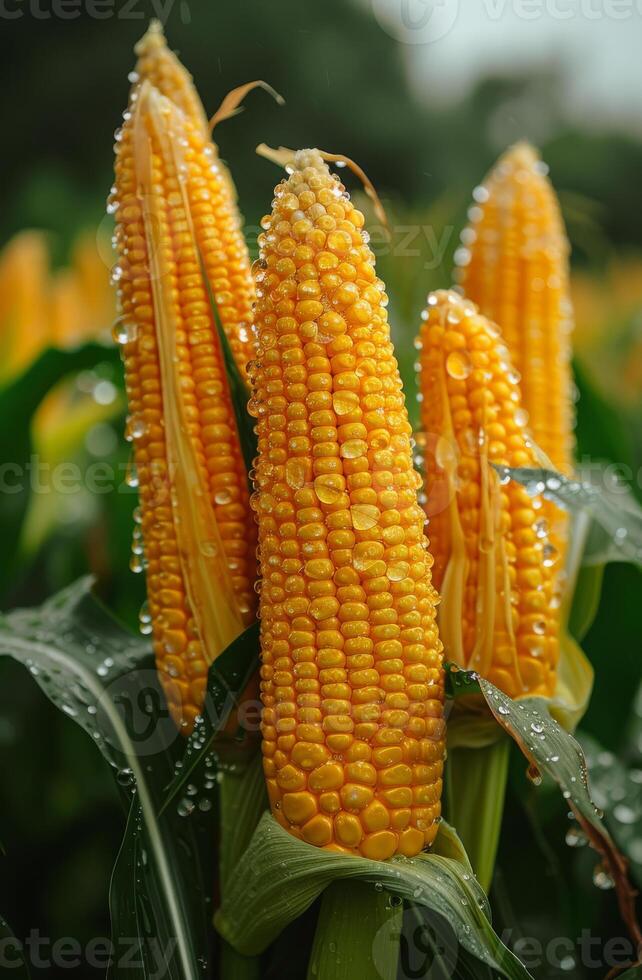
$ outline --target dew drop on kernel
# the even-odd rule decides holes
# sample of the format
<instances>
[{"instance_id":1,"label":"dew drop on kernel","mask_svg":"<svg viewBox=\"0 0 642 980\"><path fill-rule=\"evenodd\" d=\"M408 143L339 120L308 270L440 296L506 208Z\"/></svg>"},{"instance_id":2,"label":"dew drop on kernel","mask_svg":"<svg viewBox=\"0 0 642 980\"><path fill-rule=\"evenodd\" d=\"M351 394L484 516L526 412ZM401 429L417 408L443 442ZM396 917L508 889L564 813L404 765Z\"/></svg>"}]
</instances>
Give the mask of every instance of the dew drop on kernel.
<instances>
[{"instance_id":1,"label":"dew drop on kernel","mask_svg":"<svg viewBox=\"0 0 642 980\"><path fill-rule=\"evenodd\" d=\"M122 317L118 317L115 321L112 327L112 337L115 342L121 345L129 343L135 340L137 335L137 324Z\"/></svg>"},{"instance_id":2,"label":"dew drop on kernel","mask_svg":"<svg viewBox=\"0 0 642 980\"><path fill-rule=\"evenodd\" d=\"M304 460L295 458L287 461L285 468L285 476L288 486L296 490L300 489L305 486L307 475L307 467Z\"/></svg>"},{"instance_id":3,"label":"dew drop on kernel","mask_svg":"<svg viewBox=\"0 0 642 980\"><path fill-rule=\"evenodd\" d=\"M371 529L377 525L380 517L379 509L373 505L361 504L357 504L350 508L352 522L354 529L363 531Z\"/></svg>"},{"instance_id":4,"label":"dew drop on kernel","mask_svg":"<svg viewBox=\"0 0 642 980\"><path fill-rule=\"evenodd\" d=\"M347 459L354 459L363 456L367 453L368 446L364 440L357 439L347 440L347 441L341 445L340 450L341 457Z\"/></svg>"},{"instance_id":5,"label":"dew drop on kernel","mask_svg":"<svg viewBox=\"0 0 642 980\"><path fill-rule=\"evenodd\" d=\"M359 408L359 399L357 393L346 391L336 391L332 397L333 409L337 415L342 416L355 411Z\"/></svg>"},{"instance_id":6,"label":"dew drop on kernel","mask_svg":"<svg viewBox=\"0 0 642 980\"><path fill-rule=\"evenodd\" d=\"M314 488L316 495L320 502L329 505L335 504L341 499L342 493L336 486L329 484L324 481L323 477L319 477L314 482Z\"/></svg>"},{"instance_id":7,"label":"dew drop on kernel","mask_svg":"<svg viewBox=\"0 0 642 980\"><path fill-rule=\"evenodd\" d=\"M454 380L465 380L470 376L472 369L472 365L468 354L464 351L457 350L449 353L446 359L446 371Z\"/></svg>"}]
</instances>

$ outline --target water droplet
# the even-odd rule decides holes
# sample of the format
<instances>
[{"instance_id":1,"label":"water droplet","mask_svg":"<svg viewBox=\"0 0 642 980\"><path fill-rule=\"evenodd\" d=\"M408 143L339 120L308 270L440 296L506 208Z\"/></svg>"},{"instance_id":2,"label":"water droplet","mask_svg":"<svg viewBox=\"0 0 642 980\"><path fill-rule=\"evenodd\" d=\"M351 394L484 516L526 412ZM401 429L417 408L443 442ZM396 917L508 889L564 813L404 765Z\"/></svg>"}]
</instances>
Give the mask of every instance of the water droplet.
<instances>
[{"instance_id":1,"label":"water droplet","mask_svg":"<svg viewBox=\"0 0 642 980\"><path fill-rule=\"evenodd\" d=\"M118 771L116 775L116 779L119 784L124 787L128 787L132 785L135 781L133 771L129 768L125 768Z\"/></svg>"},{"instance_id":2,"label":"water droplet","mask_svg":"<svg viewBox=\"0 0 642 980\"><path fill-rule=\"evenodd\" d=\"M391 581L401 581L408 576L409 570L409 563L401 561L388 565L386 573L387 578Z\"/></svg>"},{"instance_id":3,"label":"water droplet","mask_svg":"<svg viewBox=\"0 0 642 980\"><path fill-rule=\"evenodd\" d=\"M448 354L446 361L446 371L454 380L464 380L468 378L472 371L472 364L469 356L465 351L459 350L455 350Z\"/></svg>"},{"instance_id":4,"label":"water droplet","mask_svg":"<svg viewBox=\"0 0 642 980\"><path fill-rule=\"evenodd\" d=\"M343 416L359 410L359 397L355 392L347 391L338 391L333 393L332 398L333 409L338 416Z\"/></svg>"},{"instance_id":5,"label":"water droplet","mask_svg":"<svg viewBox=\"0 0 642 980\"><path fill-rule=\"evenodd\" d=\"M308 466L305 460L295 458L287 461L285 468L285 476L287 484L293 489L297 490L303 488L306 482L308 474Z\"/></svg>"},{"instance_id":6,"label":"water droplet","mask_svg":"<svg viewBox=\"0 0 642 980\"><path fill-rule=\"evenodd\" d=\"M112 337L115 342L122 345L132 342L136 339L138 330L137 324L122 317L118 317L115 321L112 327Z\"/></svg>"},{"instance_id":7,"label":"water droplet","mask_svg":"<svg viewBox=\"0 0 642 980\"><path fill-rule=\"evenodd\" d=\"M632 824L636 822L637 814L630 806L622 803L614 807L613 814L615 819L624 824Z\"/></svg>"},{"instance_id":8,"label":"water droplet","mask_svg":"<svg viewBox=\"0 0 642 980\"><path fill-rule=\"evenodd\" d=\"M613 877L610 875L602 865L598 865L595 869L593 875L593 882L596 887L602 890L606 890L614 888L615 884Z\"/></svg>"},{"instance_id":9,"label":"water droplet","mask_svg":"<svg viewBox=\"0 0 642 980\"><path fill-rule=\"evenodd\" d=\"M566 845L573 848L582 847L588 844L588 838L584 831L577 825L569 828L565 836Z\"/></svg>"},{"instance_id":10,"label":"water droplet","mask_svg":"<svg viewBox=\"0 0 642 980\"><path fill-rule=\"evenodd\" d=\"M359 504L351 507L350 510L354 529L362 531L369 530L376 526L380 517L380 511L375 505Z\"/></svg>"},{"instance_id":11,"label":"water droplet","mask_svg":"<svg viewBox=\"0 0 642 980\"><path fill-rule=\"evenodd\" d=\"M538 769L535 765L531 764L527 770L527 777L535 786L539 786L542 782L542 778L541 774Z\"/></svg>"},{"instance_id":12,"label":"water droplet","mask_svg":"<svg viewBox=\"0 0 642 980\"><path fill-rule=\"evenodd\" d=\"M367 453L368 446L365 440L357 439L351 439L343 443L340 448L340 454L342 458L349 459L354 459L363 456Z\"/></svg>"},{"instance_id":13,"label":"water droplet","mask_svg":"<svg viewBox=\"0 0 642 980\"><path fill-rule=\"evenodd\" d=\"M132 456L129 461L125 477L125 483L132 488L137 488L139 484L138 476L136 466Z\"/></svg>"}]
</instances>

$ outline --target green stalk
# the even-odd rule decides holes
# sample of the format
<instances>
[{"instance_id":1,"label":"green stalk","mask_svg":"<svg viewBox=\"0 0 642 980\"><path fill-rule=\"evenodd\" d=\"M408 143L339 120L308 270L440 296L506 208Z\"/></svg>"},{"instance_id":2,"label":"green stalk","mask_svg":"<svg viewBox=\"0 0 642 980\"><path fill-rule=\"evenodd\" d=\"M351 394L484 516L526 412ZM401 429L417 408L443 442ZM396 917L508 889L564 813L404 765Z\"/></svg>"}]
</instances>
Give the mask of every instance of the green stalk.
<instances>
[{"instance_id":1,"label":"green stalk","mask_svg":"<svg viewBox=\"0 0 642 980\"><path fill-rule=\"evenodd\" d=\"M484 891L488 892L491 884L501 829L510 750L510 739L502 734L499 740L482 747L457 747L449 750L446 768L446 797L448 820L455 828L463 843L478 880Z\"/></svg>"},{"instance_id":2,"label":"green stalk","mask_svg":"<svg viewBox=\"0 0 642 980\"><path fill-rule=\"evenodd\" d=\"M308 980L392 980L396 979L403 908L402 903L393 906L390 894L368 883L347 878L331 883L324 893L308 970Z\"/></svg>"},{"instance_id":3,"label":"green stalk","mask_svg":"<svg viewBox=\"0 0 642 980\"><path fill-rule=\"evenodd\" d=\"M260 751L255 756L246 768L239 772L223 770L219 788L220 824L219 873L221 893L224 894L231 875L250 841L257 824L267 804ZM222 939L220 957L220 980L260 980L260 957L243 956Z\"/></svg>"}]
</instances>

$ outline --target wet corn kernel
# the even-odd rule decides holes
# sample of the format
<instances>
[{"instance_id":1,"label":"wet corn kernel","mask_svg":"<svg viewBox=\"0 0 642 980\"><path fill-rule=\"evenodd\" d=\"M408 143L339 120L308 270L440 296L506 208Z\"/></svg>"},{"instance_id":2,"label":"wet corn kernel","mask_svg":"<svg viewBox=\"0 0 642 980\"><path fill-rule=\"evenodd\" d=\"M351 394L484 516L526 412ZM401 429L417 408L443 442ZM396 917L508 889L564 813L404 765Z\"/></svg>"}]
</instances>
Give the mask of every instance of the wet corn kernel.
<instances>
[{"instance_id":1,"label":"wet corn kernel","mask_svg":"<svg viewBox=\"0 0 642 980\"><path fill-rule=\"evenodd\" d=\"M316 151L302 151L295 156L289 177L276 187L273 213L264 219L257 275L258 357L249 370L252 386L250 409L257 419L258 449L252 502L258 523L261 572L262 720L264 763L274 817L293 834L313 844L384 859L396 853L414 855L435 838L440 808L443 741L441 645L435 623L436 594L431 582L431 560L423 532L424 514L417 502L418 478L412 465L411 434L387 321L385 293L362 230L363 218ZM412 795L427 780L418 760L429 766L430 801Z\"/></svg>"},{"instance_id":2,"label":"wet corn kernel","mask_svg":"<svg viewBox=\"0 0 642 980\"><path fill-rule=\"evenodd\" d=\"M441 594L438 625L447 656L463 666L478 671L513 697L529 694L552 695L555 685L559 643L557 553L549 538L541 500L531 498L523 486L503 479L494 467L537 466L516 379L497 328L478 312L477 306L454 292L440 291L429 296L419 337L422 432L420 441L425 449L427 503L435 583Z\"/></svg>"},{"instance_id":3,"label":"wet corn kernel","mask_svg":"<svg viewBox=\"0 0 642 980\"><path fill-rule=\"evenodd\" d=\"M196 229L215 226L220 191L211 173L212 158L199 133L180 111L146 82L140 87L117 143L114 204L119 272L117 287L129 412L128 431L133 444L138 480L149 606L157 665L174 719L188 733L202 705L208 665L254 617L256 564L246 475L222 353L199 261Z\"/></svg>"},{"instance_id":4,"label":"wet corn kernel","mask_svg":"<svg viewBox=\"0 0 642 980\"><path fill-rule=\"evenodd\" d=\"M254 355L255 344L252 326L252 305L255 298L250 259L242 229L242 222L236 201L236 193L230 173L220 158L216 144L211 140L208 120L190 74L167 45L160 22L152 21L148 30L136 46L137 61L132 96L135 103L140 86L146 81L170 100L184 114L200 144L192 149L200 159L200 173L194 176L193 223L203 262L207 270L211 291L215 298L219 317L238 367L245 377L246 364Z\"/></svg>"}]
</instances>

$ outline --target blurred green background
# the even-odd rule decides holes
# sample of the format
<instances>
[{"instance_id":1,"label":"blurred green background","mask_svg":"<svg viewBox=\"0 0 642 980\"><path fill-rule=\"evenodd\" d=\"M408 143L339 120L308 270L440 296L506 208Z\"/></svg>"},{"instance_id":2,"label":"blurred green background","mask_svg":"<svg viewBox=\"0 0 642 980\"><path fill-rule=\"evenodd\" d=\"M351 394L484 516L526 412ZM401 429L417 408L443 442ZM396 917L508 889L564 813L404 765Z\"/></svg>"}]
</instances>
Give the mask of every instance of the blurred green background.
<instances>
[{"instance_id":1,"label":"blurred green background","mask_svg":"<svg viewBox=\"0 0 642 980\"><path fill-rule=\"evenodd\" d=\"M23 325L76 316L76 333L60 326L55 338L67 346L86 339L109 340L112 311L108 285L111 225L103 207L111 181L113 135L126 104L134 46L152 15L164 18L168 40L192 73L210 114L232 87L262 77L285 97L284 108L259 91L249 95L243 112L217 129L216 139L237 183L251 249L280 172L253 153L256 145L314 146L349 155L363 166L384 199L393 233L391 245L373 239L391 299L393 327L413 413L412 338L426 291L450 284L452 258L473 190L505 145L525 137L539 143L561 201L573 248L579 456L619 463L639 498L642 467L642 109L637 115L622 67L593 79L590 58L598 40L602 59L635 59L611 20L581 21L575 42L551 50L550 33L514 17L489 22L489 11L457 8L458 19L444 38L407 43L408 28L395 23L396 2L384 17L381 3L236 0L219 6L183 0L161 4L48 5L45 1L4 5L0 38L4 97L0 102L4 203L0 211L0 321L12 318L17 288ZM17 936L73 937L81 943L110 934L107 901L109 875L122 834L122 814L111 776L84 734L55 710L20 667L3 661L0 665L0 756L5 776L0 791L0 906ZM100 593L134 629L145 586L129 569L135 492L125 484L124 402L119 357L110 349L82 364L37 413L32 430L33 446L52 465L69 460L82 475L104 462L115 475L108 492L46 493L33 497L15 561L12 542L3 543L2 608L35 604L88 570L98 577ZM556 793L530 787L516 758L494 893L496 925L547 942L554 936L577 938L586 927L603 942L623 934L612 895L591 887L592 857L563 843L569 820ZM584 645L596 669L596 690L582 728L600 771L610 769L607 752L615 753L635 774L642 749L638 711L642 618L639 571L628 566L607 567L601 609ZM9 387L47 342L40 336L32 344L6 330L0 338L1 381ZM625 836L637 879L642 881L642 800L637 793L633 819L611 828ZM568 952L538 966L536 976L603 976L607 969L568 959ZM476 19L501 47L493 65L479 60ZM642 41L642 18L634 11L627 32ZM588 90L584 104L571 99L578 77ZM83 977L103 975L85 963L76 971ZM48 976L67 976L70 970L50 967ZM31 228L45 233L30 241L22 235ZM591 83L600 97L591 109ZM528 34L528 57L519 56Z\"/></svg>"}]
</instances>

